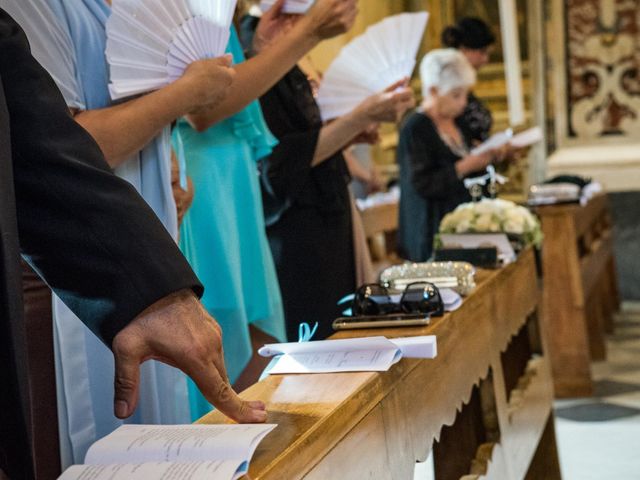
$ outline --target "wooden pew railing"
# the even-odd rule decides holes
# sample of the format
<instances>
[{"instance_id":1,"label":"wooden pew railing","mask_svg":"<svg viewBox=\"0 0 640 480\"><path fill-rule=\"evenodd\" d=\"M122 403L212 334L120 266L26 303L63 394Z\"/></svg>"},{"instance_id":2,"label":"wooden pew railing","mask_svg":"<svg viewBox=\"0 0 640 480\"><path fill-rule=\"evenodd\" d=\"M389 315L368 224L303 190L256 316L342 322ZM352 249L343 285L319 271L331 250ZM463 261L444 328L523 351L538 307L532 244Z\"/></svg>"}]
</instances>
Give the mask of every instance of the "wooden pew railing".
<instances>
[{"instance_id":1,"label":"wooden pew railing","mask_svg":"<svg viewBox=\"0 0 640 480\"><path fill-rule=\"evenodd\" d=\"M539 207L536 212L541 217L543 232L545 236L543 250L543 268L544 286L543 290L544 322L554 380L556 396L561 397L589 396L593 391L590 367L591 360L602 360L606 357L605 332L613 332L613 315L620 308L613 250L612 223L607 195L596 195L586 206L572 205L563 205Z\"/></svg>"},{"instance_id":2,"label":"wooden pew railing","mask_svg":"<svg viewBox=\"0 0 640 480\"><path fill-rule=\"evenodd\" d=\"M366 209L360 212L367 240L370 250L375 272L378 273L387 267L399 261L399 259L395 252L396 242L396 235L398 228L398 221L399 207L398 203L391 203L377 206Z\"/></svg>"},{"instance_id":3,"label":"wooden pew railing","mask_svg":"<svg viewBox=\"0 0 640 480\"><path fill-rule=\"evenodd\" d=\"M260 479L413 479L415 462L426 460L433 449L436 480L502 479L506 480L531 479L555 480L560 478L553 426L551 373L537 333L539 295L533 252L527 249L516 262L500 270L477 272L477 289L465 299L460 309L433 320L430 326L341 332L334 338L375 335L391 337L419 335L437 335L438 357L432 360L403 359L387 372L376 372L306 375L273 375L243 392L242 398L263 400L267 404L269 420L279 425L260 445L251 463L248 479ZM227 421L217 411L199 420L203 423L221 423Z\"/></svg>"}]
</instances>

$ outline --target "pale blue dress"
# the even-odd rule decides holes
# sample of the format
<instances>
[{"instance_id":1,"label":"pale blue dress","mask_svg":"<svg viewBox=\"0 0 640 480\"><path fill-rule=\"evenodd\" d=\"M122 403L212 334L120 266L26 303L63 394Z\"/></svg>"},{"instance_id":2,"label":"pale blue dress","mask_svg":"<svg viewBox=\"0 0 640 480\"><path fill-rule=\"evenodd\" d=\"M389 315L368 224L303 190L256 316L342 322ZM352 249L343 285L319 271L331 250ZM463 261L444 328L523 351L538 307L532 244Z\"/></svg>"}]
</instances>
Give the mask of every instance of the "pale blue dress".
<instances>
[{"instance_id":1,"label":"pale blue dress","mask_svg":"<svg viewBox=\"0 0 640 480\"><path fill-rule=\"evenodd\" d=\"M184 219L180 232L180 247L205 287L203 304L222 327L225 358L229 379L233 383L253 356L248 326L252 324L281 341L285 339L284 320L281 297L274 264L266 235L259 181L257 161L270 153L277 141L268 130L257 100L237 114L199 134L182 119L174 132L174 148L179 156L184 156L187 172L194 184L195 194L194 202ZM194 421L212 408L194 386L190 384L190 400ZM245 60L236 32L233 29L228 51L233 55L235 64Z\"/></svg>"},{"instance_id":2,"label":"pale blue dress","mask_svg":"<svg viewBox=\"0 0 640 480\"><path fill-rule=\"evenodd\" d=\"M105 25L110 9L104 0L32 0L24 1L2 0L9 11L16 12L26 19L23 25L30 40L34 55L51 73L60 86L69 106L83 110L99 109L111 105L108 90L108 67L104 56L106 42ZM93 442L109 433L123 423L113 415L113 390L114 365L112 353L59 299L54 298L54 334L58 406L62 467L83 462L86 451ZM150 205L175 239L177 232L177 215L171 188L170 131L167 127L158 137L116 170L117 174L132 183ZM136 413L126 423L176 424L189 422L191 418L188 399L187 378L182 372L159 362L147 361L141 367L140 399ZM55 47L60 47L54 55Z\"/></svg>"}]
</instances>

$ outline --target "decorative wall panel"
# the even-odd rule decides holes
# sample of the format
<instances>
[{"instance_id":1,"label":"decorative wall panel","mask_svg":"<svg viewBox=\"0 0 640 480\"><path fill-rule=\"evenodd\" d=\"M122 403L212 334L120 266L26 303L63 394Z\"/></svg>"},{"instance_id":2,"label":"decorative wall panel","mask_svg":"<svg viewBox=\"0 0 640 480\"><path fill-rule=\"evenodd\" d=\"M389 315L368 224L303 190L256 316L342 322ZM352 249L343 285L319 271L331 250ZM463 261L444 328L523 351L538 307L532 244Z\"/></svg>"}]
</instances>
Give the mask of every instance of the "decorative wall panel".
<instances>
[{"instance_id":1,"label":"decorative wall panel","mask_svg":"<svg viewBox=\"0 0 640 480\"><path fill-rule=\"evenodd\" d=\"M640 0L568 0L566 4L567 71L569 136L578 139L594 139L612 136L627 136L640 137Z\"/></svg>"}]
</instances>

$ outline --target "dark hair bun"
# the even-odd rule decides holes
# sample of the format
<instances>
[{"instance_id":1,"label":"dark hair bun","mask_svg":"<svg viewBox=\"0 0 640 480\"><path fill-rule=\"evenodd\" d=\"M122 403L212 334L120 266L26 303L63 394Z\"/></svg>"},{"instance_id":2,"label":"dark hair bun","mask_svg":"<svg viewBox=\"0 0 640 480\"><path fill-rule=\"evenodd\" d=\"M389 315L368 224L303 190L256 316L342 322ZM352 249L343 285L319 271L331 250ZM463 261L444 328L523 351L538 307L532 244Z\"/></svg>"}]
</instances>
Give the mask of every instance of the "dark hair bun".
<instances>
[{"instance_id":1,"label":"dark hair bun","mask_svg":"<svg viewBox=\"0 0 640 480\"><path fill-rule=\"evenodd\" d=\"M457 26L448 26L442 31L441 39L443 46L450 48L457 48L461 47L462 33Z\"/></svg>"},{"instance_id":2,"label":"dark hair bun","mask_svg":"<svg viewBox=\"0 0 640 480\"><path fill-rule=\"evenodd\" d=\"M496 42L496 38L491 29L484 21L478 18L470 17L466 17L459 20L455 26L447 26L442 33L442 42L444 46L451 48L458 48L463 47L471 49L483 49Z\"/></svg>"}]
</instances>

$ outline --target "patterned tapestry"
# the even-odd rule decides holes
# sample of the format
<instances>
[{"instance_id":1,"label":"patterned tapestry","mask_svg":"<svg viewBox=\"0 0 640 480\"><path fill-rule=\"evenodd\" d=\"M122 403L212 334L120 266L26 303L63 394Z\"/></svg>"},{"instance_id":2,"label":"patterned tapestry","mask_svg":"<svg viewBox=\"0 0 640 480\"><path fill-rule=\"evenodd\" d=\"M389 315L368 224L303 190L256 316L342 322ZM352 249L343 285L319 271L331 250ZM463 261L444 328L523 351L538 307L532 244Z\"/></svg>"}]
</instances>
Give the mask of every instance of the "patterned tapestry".
<instances>
[{"instance_id":1,"label":"patterned tapestry","mask_svg":"<svg viewBox=\"0 0 640 480\"><path fill-rule=\"evenodd\" d=\"M567 0L567 18L566 16L568 69L568 104L570 123L570 136L575 138L590 139L621 135L640 137L640 0Z\"/></svg>"}]
</instances>

